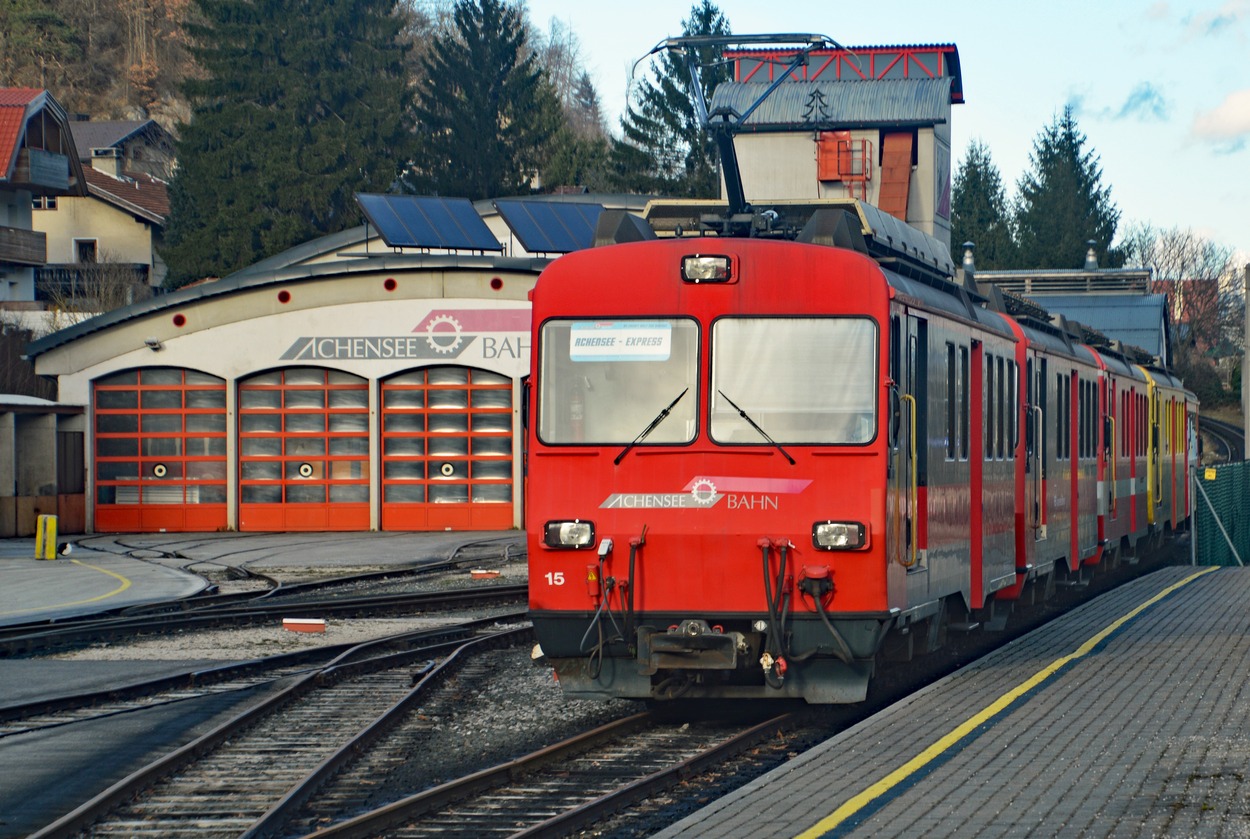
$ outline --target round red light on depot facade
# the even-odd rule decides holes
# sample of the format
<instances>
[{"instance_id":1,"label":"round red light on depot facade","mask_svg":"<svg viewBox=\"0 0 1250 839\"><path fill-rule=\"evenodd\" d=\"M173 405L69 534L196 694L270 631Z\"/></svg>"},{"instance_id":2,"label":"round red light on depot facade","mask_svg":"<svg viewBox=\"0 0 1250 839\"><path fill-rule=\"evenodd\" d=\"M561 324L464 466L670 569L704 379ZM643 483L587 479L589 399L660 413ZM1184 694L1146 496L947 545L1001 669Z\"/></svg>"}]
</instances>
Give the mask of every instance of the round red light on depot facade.
<instances>
[{"instance_id":1,"label":"round red light on depot facade","mask_svg":"<svg viewBox=\"0 0 1250 839\"><path fill-rule=\"evenodd\" d=\"M395 291L398 285L397 281L393 278L387 278L384 282L384 287L386 291L391 292Z\"/></svg>"},{"instance_id":2,"label":"round red light on depot facade","mask_svg":"<svg viewBox=\"0 0 1250 839\"><path fill-rule=\"evenodd\" d=\"M490 282L490 286L493 290L498 291L503 288L503 280L498 277L493 277Z\"/></svg>"},{"instance_id":3,"label":"round red light on depot facade","mask_svg":"<svg viewBox=\"0 0 1250 839\"><path fill-rule=\"evenodd\" d=\"M285 304L289 302L291 298L290 292L286 290L283 290L278 293L277 298L280 303Z\"/></svg>"},{"instance_id":4,"label":"round red light on depot facade","mask_svg":"<svg viewBox=\"0 0 1250 839\"><path fill-rule=\"evenodd\" d=\"M186 318L183 314L179 313L174 315L172 319L173 324L177 327L183 327L186 323Z\"/></svg>"}]
</instances>

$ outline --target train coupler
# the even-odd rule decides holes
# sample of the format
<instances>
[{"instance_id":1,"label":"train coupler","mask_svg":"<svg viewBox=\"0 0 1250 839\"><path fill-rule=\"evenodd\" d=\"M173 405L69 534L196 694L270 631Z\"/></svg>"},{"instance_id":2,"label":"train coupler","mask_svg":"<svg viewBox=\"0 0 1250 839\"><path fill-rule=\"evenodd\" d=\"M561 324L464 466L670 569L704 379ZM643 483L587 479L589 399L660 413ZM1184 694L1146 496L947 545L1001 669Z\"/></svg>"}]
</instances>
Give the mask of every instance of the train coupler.
<instances>
[{"instance_id":1,"label":"train coupler","mask_svg":"<svg viewBox=\"0 0 1250 839\"><path fill-rule=\"evenodd\" d=\"M731 670L738 668L738 655L745 653L749 647L745 636L739 632L726 632L701 620L686 620L663 631L645 626L637 629L638 659L644 673L649 675L663 669Z\"/></svg>"}]
</instances>

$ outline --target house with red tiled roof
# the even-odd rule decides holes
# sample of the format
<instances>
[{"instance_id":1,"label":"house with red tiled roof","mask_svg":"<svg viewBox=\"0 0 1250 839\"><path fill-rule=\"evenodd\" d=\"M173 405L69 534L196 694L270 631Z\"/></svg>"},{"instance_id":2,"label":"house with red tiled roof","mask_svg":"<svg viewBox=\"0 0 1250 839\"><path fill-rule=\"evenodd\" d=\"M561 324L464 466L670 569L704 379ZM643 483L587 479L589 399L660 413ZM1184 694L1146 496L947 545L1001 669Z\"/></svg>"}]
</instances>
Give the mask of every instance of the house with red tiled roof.
<instances>
[{"instance_id":1,"label":"house with red tiled roof","mask_svg":"<svg viewBox=\"0 0 1250 839\"><path fill-rule=\"evenodd\" d=\"M166 182L147 174L123 171L121 155L93 155L82 169L87 195L34 203L32 227L47 236L47 264L37 271L36 298L57 306L73 302L75 307L86 306L106 309L150 296L150 288L162 284L167 270L155 247L170 209ZM112 289L95 289L102 281Z\"/></svg>"},{"instance_id":2,"label":"house with red tiled roof","mask_svg":"<svg viewBox=\"0 0 1250 839\"><path fill-rule=\"evenodd\" d=\"M87 189L81 164L74 146L66 111L48 91L32 88L0 88L0 305L35 300L35 269L47 262L46 235L31 224L35 201L45 204L50 200L54 203L66 197L86 195Z\"/></svg>"}]
</instances>

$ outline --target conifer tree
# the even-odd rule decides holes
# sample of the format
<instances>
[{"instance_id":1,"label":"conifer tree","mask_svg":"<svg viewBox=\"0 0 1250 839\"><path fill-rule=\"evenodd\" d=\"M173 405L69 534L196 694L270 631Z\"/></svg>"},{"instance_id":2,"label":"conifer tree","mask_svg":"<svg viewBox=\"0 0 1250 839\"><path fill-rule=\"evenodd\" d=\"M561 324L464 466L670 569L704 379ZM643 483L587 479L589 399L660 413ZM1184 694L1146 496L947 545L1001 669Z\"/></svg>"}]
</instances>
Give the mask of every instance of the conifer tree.
<instances>
[{"instance_id":1,"label":"conifer tree","mask_svg":"<svg viewBox=\"0 0 1250 839\"><path fill-rule=\"evenodd\" d=\"M453 10L453 28L436 38L423 64L425 78L419 92L416 113L419 143L413 171L404 179L413 190L476 200L527 192L532 178L540 172L549 141L562 124L561 106L533 50L526 47L527 34L519 8L497 0L459 0Z\"/></svg>"},{"instance_id":2,"label":"conifer tree","mask_svg":"<svg viewBox=\"0 0 1250 839\"><path fill-rule=\"evenodd\" d=\"M974 139L954 181L952 208L952 251L957 261L961 256L963 243L971 241L976 245L976 264L978 268L1006 268L1015 264L1015 244L1012 236L1010 211L999 171L993 162L988 147L982 142Z\"/></svg>"},{"instance_id":3,"label":"conifer tree","mask_svg":"<svg viewBox=\"0 0 1250 839\"><path fill-rule=\"evenodd\" d=\"M1019 247L1018 267L1031 268L1081 268L1084 263L1089 241L1093 240L1096 252L1106 255L1105 268L1123 265L1123 255L1110 249L1121 214L1110 198L1110 188L1102 186L1097 154L1085 148L1086 136L1079 131L1071 105L1036 137L1030 160L1033 168L1018 181L1018 197L1015 218Z\"/></svg>"},{"instance_id":4,"label":"conifer tree","mask_svg":"<svg viewBox=\"0 0 1250 839\"><path fill-rule=\"evenodd\" d=\"M170 187L171 211L163 254L174 286L199 277L228 274L302 242L355 225L360 220L353 193L388 191L411 154L410 104L394 0L196 0L206 23L192 30L205 78L186 82L186 92L194 107L191 121L182 127L177 149L179 166Z\"/></svg>"},{"instance_id":5,"label":"conifer tree","mask_svg":"<svg viewBox=\"0 0 1250 839\"><path fill-rule=\"evenodd\" d=\"M717 147L697 118L691 79L682 61L665 51L650 64L655 80L645 79L638 85L622 121L623 139L613 142L612 161L617 188L629 191L687 197L719 197L719 172ZM701 0L692 7L689 19L683 21L683 35L730 35L729 21L710 0ZM731 77L729 67L719 63L723 50L718 47L699 48L700 80L706 100L710 102L715 86Z\"/></svg>"}]
</instances>

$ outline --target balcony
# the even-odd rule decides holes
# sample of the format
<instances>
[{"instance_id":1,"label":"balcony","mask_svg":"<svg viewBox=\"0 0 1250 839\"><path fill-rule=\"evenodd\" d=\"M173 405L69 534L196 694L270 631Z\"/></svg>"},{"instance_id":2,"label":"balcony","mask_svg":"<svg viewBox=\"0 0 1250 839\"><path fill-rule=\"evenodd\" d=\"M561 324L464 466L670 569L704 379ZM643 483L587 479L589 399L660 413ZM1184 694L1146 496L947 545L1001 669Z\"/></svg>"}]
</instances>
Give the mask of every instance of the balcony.
<instances>
[{"instance_id":1,"label":"balcony","mask_svg":"<svg viewBox=\"0 0 1250 839\"><path fill-rule=\"evenodd\" d=\"M4 226L0 226L0 263L42 266L46 263L46 235L42 232Z\"/></svg>"},{"instance_id":2,"label":"balcony","mask_svg":"<svg viewBox=\"0 0 1250 839\"><path fill-rule=\"evenodd\" d=\"M8 183L11 187L19 189L29 189L36 194L41 194L47 190L58 192L68 191L70 184L70 162L66 155L39 149L23 148L18 151L13 174Z\"/></svg>"}]
</instances>

